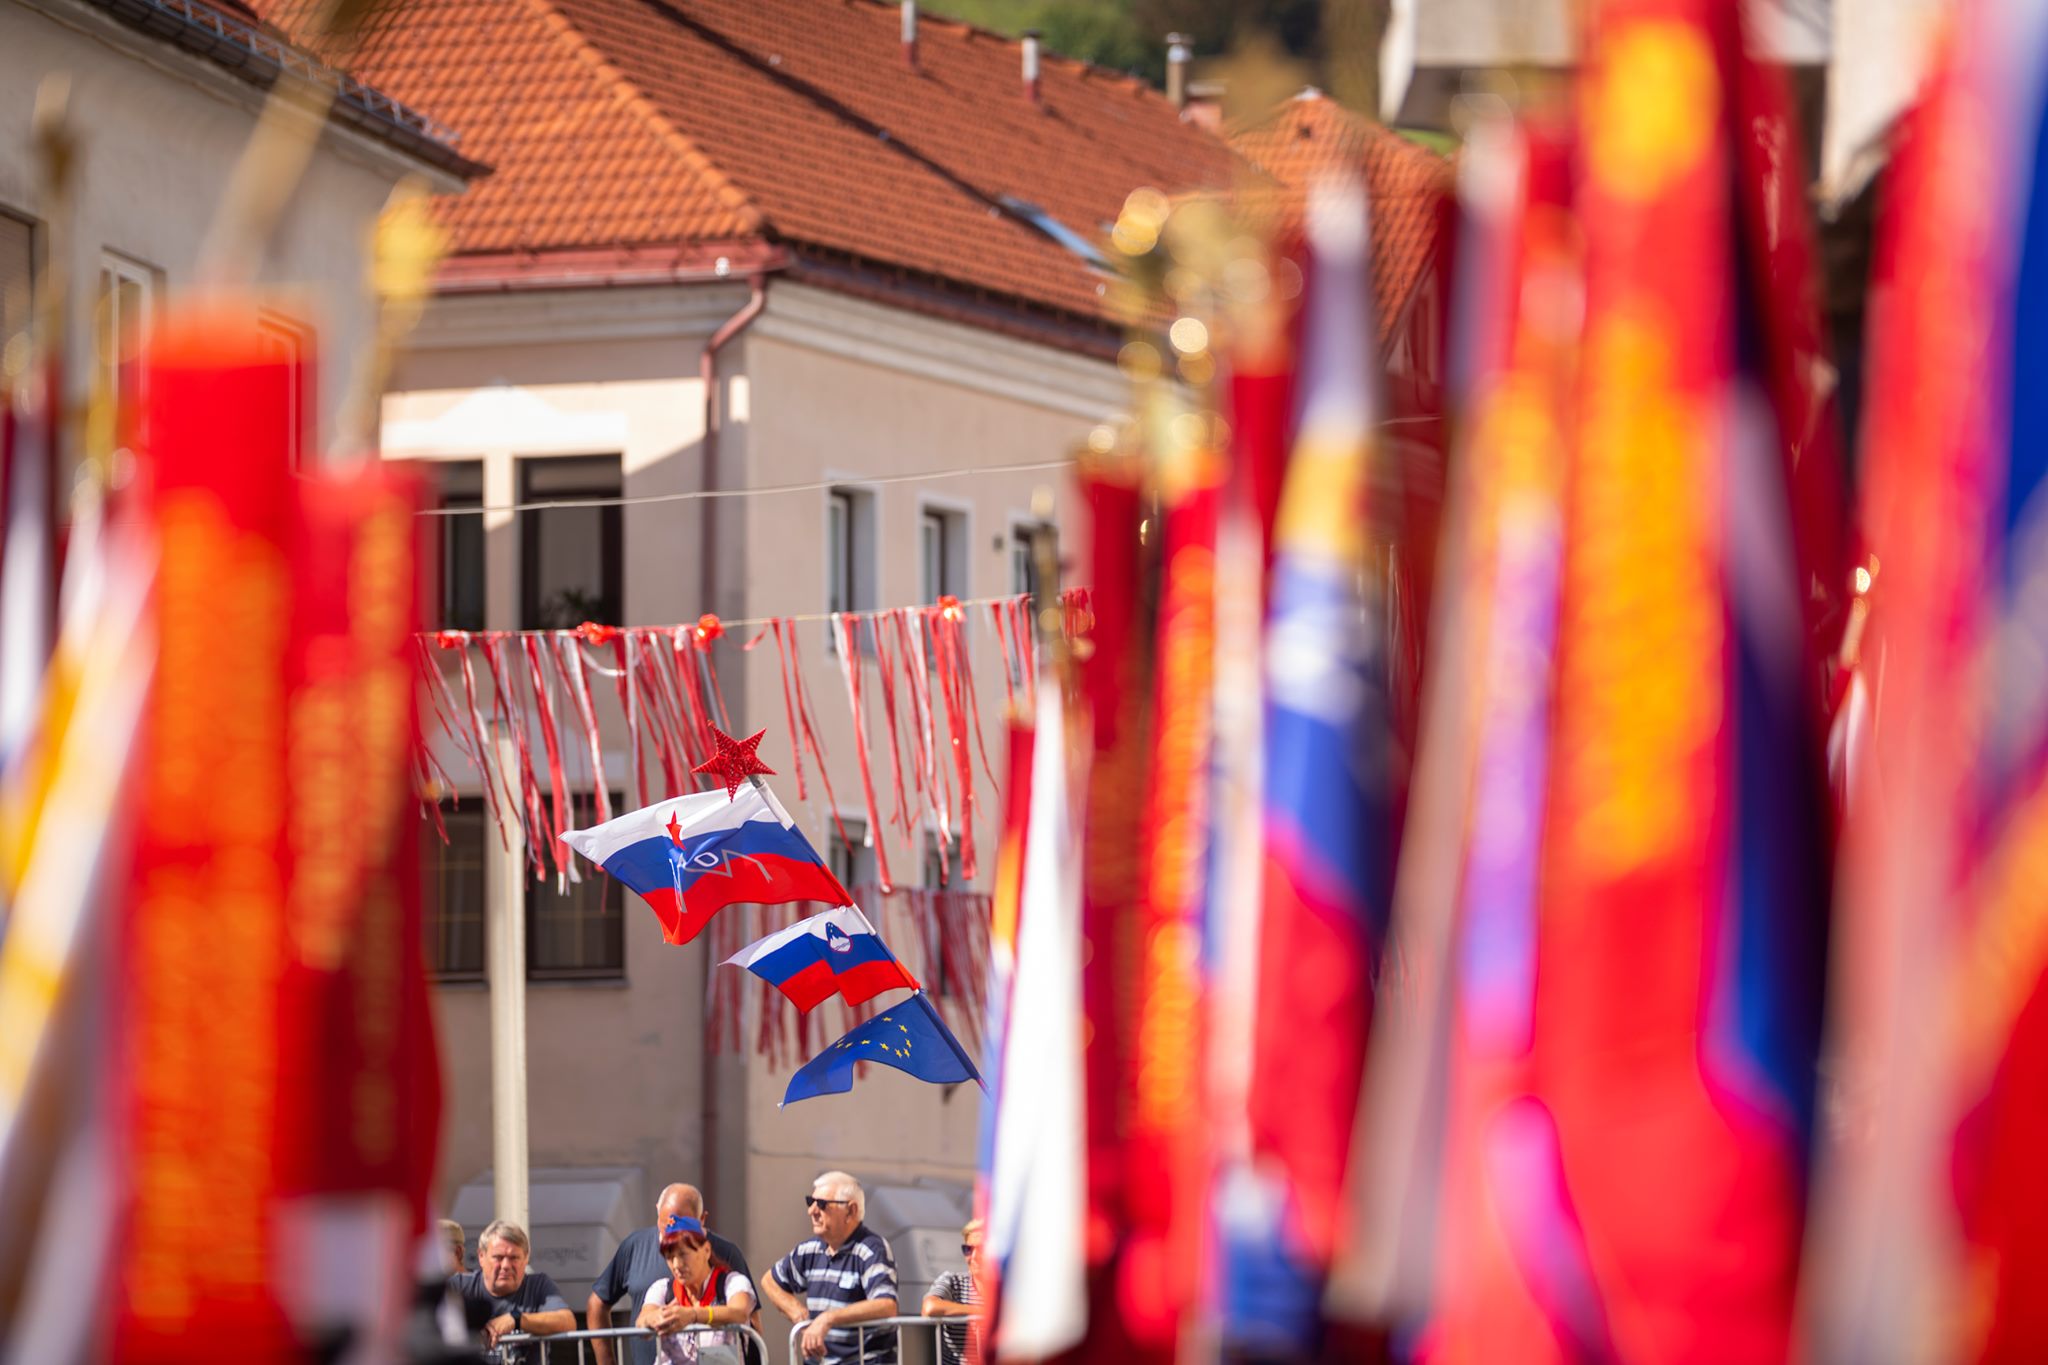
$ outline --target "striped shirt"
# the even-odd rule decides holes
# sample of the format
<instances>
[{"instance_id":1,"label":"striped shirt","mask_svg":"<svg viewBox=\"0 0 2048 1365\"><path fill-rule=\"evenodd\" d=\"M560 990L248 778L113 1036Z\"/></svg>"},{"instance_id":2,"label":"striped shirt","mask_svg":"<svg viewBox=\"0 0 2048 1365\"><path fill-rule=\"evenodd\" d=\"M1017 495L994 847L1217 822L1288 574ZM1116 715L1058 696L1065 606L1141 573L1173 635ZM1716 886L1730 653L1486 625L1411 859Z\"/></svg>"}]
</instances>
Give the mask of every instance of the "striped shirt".
<instances>
[{"instance_id":1,"label":"striped shirt","mask_svg":"<svg viewBox=\"0 0 2048 1365\"><path fill-rule=\"evenodd\" d=\"M887 1242L861 1223L834 1254L821 1238L806 1239L774 1266L770 1279L786 1292L803 1298L812 1315L873 1299L897 1299L897 1288L893 1257ZM861 1359L858 1328L833 1328L827 1332L824 1365L852 1365ZM868 1365L896 1365L896 1333L893 1327L867 1329L865 1359Z\"/></svg>"},{"instance_id":2,"label":"striped shirt","mask_svg":"<svg viewBox=\"0 0 2048 1365\"><path fill-rule=\"evenodd\" d=\"M951 1318L940 1328L941 1346L941 1365L978 1365L981 1359L979 1323L971 1319ZM948 1272L935 1279L928 1296L977 1307L981 1302L979 1292L969 1272Z\"/></svg>"}]
</instances>

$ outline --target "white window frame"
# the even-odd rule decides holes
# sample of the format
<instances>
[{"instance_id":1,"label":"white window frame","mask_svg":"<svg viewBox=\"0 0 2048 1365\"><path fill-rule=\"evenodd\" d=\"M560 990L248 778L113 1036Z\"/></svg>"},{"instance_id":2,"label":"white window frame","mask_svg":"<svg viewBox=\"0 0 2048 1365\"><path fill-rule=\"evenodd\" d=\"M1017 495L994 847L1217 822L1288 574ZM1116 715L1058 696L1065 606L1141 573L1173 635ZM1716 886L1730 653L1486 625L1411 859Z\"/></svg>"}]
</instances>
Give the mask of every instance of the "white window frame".
<instances>
[{"instance_id":1,"label":"white window frame","mask_svg":"<svg viewBox=\"0 0 2048 1365\"><path fill-rule=\"evenodd\" d=\"M972 541L971 504L923 494L918 501L918 558L921 601L926 604L935 603L941 595L950 594L964 601L972 597L972 571L969 558ZM940 538L938 583L931 581L926 543L927 530L936 528Z\"/></svg>"},{"instance_id":2,"label":"white window frame","mask_svg":"<svg viewBox=\"0 0 2048 1365\"><path fill-rule=\"evenodd\" d=\"M295 377L288 390L286 419L288 435L289 468L295 473L302 472L307 466L306 455L315 440L311 409L317 387L317 377L305 368L311 357L311 329L283 314L266 309L258 311L257 331L277 345L281 359L291 366Z\"/></svg>"},{"instance_id":3,"label":"white window frame","mask_svg":"<svg viewBox=\"0 0 2048 1365\"><path fill-rule=\"evenodd\" d=\"M144 333L152 322L163 285L163 272L157 267L108 247L102 249L94 305L94 327L90 334L97 353L100 340L98 310L102 299L110 305L105 338L115 354L96 353L93 357L94 379L119 401L119 341L131 328ZM135 285L140 301L139 315L129 319L120 308L121 284ZM138 404L144 400L139 377L134 397Z\"/></svg>"},{"instance_id":4,"label":"white window frame","mask_svg":"<svg viewBox=\"0 0 2048 1365\"><path fill-rule=\"evenodd\" d=\"M878 879L876 852L867 842L870 836L865 814L841 810L836 822L828 819L825 834L827 864L850 892L863 883L875 883ZM841 847L847 848L847 866L843 869L836 854ZM843 826L851 844L842 844L838 834Z\"/></svg>"},{"instance_id":5,"label":"white window frame","mask_svg":"<svg viewBox=\"0 0 2048 1365\"><path fill-rule=\"evenodd\" d=\"M825 492L821 541L823 566L822 595L826 612L870 613L877 608L876 520L878 499L873 489L851 484L835 484ZM829 620L825 624L827 653L838 654L837 632Z\"/></svg>"},{"instance_id":6,"label":"white window frame","mask_svg":"<svg viewBox=\"0 0 2048 1365\"><path fill-rule=\"evenodd\" d=\"M1013 515L1010 519L1007 544L1010 554L1008 576L1009 590L1012 595L1028 592L1033 571L1030 567L1031 543L1027 535L1054 524L1045 520L1028 515Z\"/></svg>"}]
</instances>

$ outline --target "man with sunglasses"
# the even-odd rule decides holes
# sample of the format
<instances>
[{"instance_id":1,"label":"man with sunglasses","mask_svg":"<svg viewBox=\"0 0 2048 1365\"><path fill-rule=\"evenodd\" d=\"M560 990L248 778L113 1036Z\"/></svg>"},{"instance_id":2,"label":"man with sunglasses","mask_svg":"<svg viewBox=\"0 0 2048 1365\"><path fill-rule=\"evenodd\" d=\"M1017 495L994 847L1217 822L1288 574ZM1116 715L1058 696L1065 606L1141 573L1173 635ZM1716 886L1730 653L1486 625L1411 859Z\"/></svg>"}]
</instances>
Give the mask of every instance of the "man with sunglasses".
<instances>
[{"instance_id":1,"label":"man with sunglasses","mask_svg":"<svg viewBox=\"0 0 2048 1365\"><path fill-rule=\"evenodd\" d=\"M984 1221L977 1218L964 1225L961 1252L967 1263L967 1271L940 1274L923 1300L921 1310L925 1317L961 1319L941 1329L941 1365L980 1365L982 1324L977 1319L985 1296L985 1272L983 1256Z\"/></svg>"},{"instance_id":2,"label":"man with sunglasses","mask_svg":"<svg viewBox=\"0 0 2048 1365\"><path fill-rule=\"evenodd\" d=\"M814 1235L781 1259L761 1286L768 1300L793 1323L807 1324L800 1340L803 1357L821 1357L824 1365L852 1365L862 1358L862 1336L856 1324L894 1317L898 1314L895 1266L888 1243L864 1225L864 1194L858 1182L846 1172L834 1171L819 1175L805 1204ZM865 1335L865 1361L870 1365L896 1365L896 1335L894 1327L871 1329Z\"/></svg>"}]
</instances>

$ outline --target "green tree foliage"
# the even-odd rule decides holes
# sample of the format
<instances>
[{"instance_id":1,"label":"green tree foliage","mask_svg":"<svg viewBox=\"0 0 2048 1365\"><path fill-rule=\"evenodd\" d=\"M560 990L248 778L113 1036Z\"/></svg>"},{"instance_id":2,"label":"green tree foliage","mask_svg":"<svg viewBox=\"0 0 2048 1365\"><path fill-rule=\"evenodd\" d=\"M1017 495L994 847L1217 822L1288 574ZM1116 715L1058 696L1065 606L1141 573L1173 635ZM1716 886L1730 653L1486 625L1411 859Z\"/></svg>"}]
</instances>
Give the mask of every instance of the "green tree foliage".
<instances>
[{"instance_id":1,"label":"green tree foliage","mask_svg":"<svg viewBox=\"0 0 2048 1365\"><path fill-rule=\"evenodd\" d=\"M1048 50L1110 68L1136 73L1157 84L1164 83L1165 35L1176 31L1190 36L1197 59L1221 55L1233 49L1241 33L1252 28L1264 30L1292 55L1314 59L1319 55L1323 0L922 0L925 12L967 21L1011 36L1036 28Z\"/></svg>"}]
</instances>

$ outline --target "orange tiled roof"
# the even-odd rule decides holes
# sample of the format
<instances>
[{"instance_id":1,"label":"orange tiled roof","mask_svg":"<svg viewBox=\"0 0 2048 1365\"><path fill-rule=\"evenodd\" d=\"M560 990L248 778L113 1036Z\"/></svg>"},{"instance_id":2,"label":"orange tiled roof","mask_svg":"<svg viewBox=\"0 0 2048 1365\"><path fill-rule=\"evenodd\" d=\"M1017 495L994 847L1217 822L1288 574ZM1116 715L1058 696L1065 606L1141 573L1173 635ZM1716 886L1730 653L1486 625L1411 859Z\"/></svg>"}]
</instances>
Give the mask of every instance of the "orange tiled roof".
<instances>
[{"instance_id":1,"label":"orange tiled roof","mask_svg":"<svg viewBox=\"0 0 2048 1365\"><path fill-rule=\"evenodd\" d=\"M1014 203L1032 204L1084 239L1099 239L1131 189L1148 184L1168 189L1226 186L1237 162L1220 138L1187 122L1144 82L1047 54L1041 65L1041 104L1023 98L1019 44L955 22L923 18L915 72L903 65L897 6L874 0L413 0L388 12L352 62L354 73L461 130L464 150L497 170L440 209L461 253L510 253L761 239L839 260L892 269L1095 321L1107 316L1100 278L1082 259L1027 222ZM301 0L255 0L267 15L288 28Z\"/></svg>"},{"instance_id":2,"label":"orange tiled roof","mask_svg":"<svg viewBox=\"0 0 2048 1365\"><path fill-rule=\"evenodd\" d=\"M1270 118L1231 134L1230 147L1283 186L1291 203L1282 213L1298 215L1301 195L1317 176L1346 166L1362 169L1371 208L1374 291L1381 308L1380 325L1383 336L1396 322L1401 309L1431 265L1454 188L1453 162L1347 109L1312 88L1287 101Z\"/></svg>"}]
</instances>

